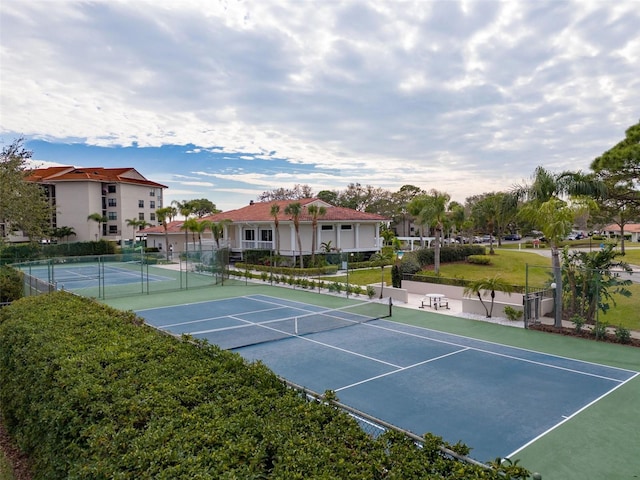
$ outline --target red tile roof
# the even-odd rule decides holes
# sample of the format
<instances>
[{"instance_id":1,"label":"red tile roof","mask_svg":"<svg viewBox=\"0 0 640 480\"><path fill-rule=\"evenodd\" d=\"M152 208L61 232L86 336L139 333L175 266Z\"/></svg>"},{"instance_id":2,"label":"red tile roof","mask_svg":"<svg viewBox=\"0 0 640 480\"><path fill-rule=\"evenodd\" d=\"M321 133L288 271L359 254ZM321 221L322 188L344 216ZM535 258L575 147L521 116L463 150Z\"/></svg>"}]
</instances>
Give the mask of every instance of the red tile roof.
<instances>
[{"instance_id":1,"label":"red tile roof","mask_svg":"<svg viewBox=\"0 0 640 480\"><path fill-rule=\"evenodd\" d=\"M299 219L301 223L310 223L312 218L307 209L310 204L315 204L326 207L326 214L318 218L318 224L329 222L356 222L360 221L371 222L381 222L390 220L383 216L330 205L317 198L308 199L262 202L255 202L239 209L219 213L207 216L200 219L218 222L225 220L230 220L235 223L266 222L270 223L274 221L271 211L272 205L278 205L280 209L278 218L281 223L291 221L291 216L283 213L287 206L292 203L299 202L303 208ZM179 232L184 220L170 222L167 227L168 232ZM143 229L142 233L149 233L164 232L164 228L161 226Z\"/></svg>"},{"instance_id":2,"label":"red tile roof","mask_svg":"<svg viewBox=\"0 0 640 480\"><path fill-rule=\"evenodd\" d=\"M624 233L640 233L640 223L635 223L633 224L626 224L624 227ZM611 224L601 229L606 232L620 232L620 227L616 224Z\"/></svg>"},{"instance_id":3,"label":"red tile roof","mask_svg":"<svg viewBox=\"0 0 640 480\"><path fill-rule=\"evenodd\" d=\"M108 183L127 183L136 184L159 188L167 188L167 186L148 180L133 168L109 168L97 167L77 168L70 166L61 166L36 169L30 172L30 175L26 179L29 181L41 183L84 181L92 181Z\"/></svg>"}]
</instances>

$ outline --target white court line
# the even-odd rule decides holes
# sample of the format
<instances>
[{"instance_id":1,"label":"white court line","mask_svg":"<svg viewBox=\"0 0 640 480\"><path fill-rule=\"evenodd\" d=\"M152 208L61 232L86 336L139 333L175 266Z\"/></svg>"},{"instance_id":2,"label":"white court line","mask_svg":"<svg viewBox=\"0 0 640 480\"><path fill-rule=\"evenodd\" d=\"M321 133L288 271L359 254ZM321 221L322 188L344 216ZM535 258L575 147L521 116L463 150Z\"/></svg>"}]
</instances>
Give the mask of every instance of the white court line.
<instances>
[{"instance_id":1,"label":"white court line","mask_svg":"<svg viewBox=\"0 0 640 480\"><path fill-rule=\"evenodd\" d=\"M504 458L511 458L527 447L562 425L571 419L591 406L621 387L621 386L637 377L640 373L636 373L636 374L627 380L621 383L586 405L581 408L569 416L563 416L563 420L539 435L528 442Z\"/></svg>"},{"instance_id":2,"label":"white court line","mask_svg":"<svg viewBox=\"0 0 640 480\"><path fill-rule=\"evenodd\" d=\"M383 326L366 323L367 327L377 328L392 332L432 341L458 347L466 347L471 350L511 359L522 362L583 375L620 383L625 381L570 368L527 359L516 356L501 353L490 350L473 347L445 340L437 339L428 337L414 333L406 332ZM451 335L475 341L528 352L551 357L559 358L579 363L587 364L624 371L628 370L583 361L536 351L524 349L473 338L427 329L426 330L442 334ZM421 327L410 326L416 328L423 328Z\"/></svg>"},{"instance_id":3,"label":"white court line","mask_svg":"<svg viewBox=\"0 0 640 480\"><path fill-rule=\"evenodd\" d=\"M452 352L420 362L404 367L400 367L396 370L362 380L349 385L344 386L336 389L333 391L337 392L381 378L391 375L426 364L439 360L443 358L458 354L467 350L469 348L465 348Z\"/></svg>"}]
</instances>

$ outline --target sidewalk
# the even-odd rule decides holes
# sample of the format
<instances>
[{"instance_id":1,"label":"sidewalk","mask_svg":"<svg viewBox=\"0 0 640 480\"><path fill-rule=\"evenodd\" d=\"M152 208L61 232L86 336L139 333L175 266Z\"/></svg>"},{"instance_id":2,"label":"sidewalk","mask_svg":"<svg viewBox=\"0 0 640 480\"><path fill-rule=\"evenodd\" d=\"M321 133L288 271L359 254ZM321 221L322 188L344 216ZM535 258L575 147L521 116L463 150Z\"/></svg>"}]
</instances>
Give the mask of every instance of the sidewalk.
<instances>
[{"instance_id":1,"label":"sidewalk","mask_svg":"<svg viewBox=\"0 0 640 480\"><path fill-rule=\"evenodd\" d=\"M453 299L449 298L449 309L434 309L429 307L421 308L421 300L423 296L419 294L414 294L408 293L409 300L408 303L395 302L393 306L414 309L420 311L426 311L443 315L453 316L502 325L511 327L524 328L524 321L512 321L502 317L498 317L486 318L485 316L469 314L462 311L462 301L458 299ZM542 317L540 322L546 325L554 325L554 319L550 317ZM570 328L576 327L572 322L565 320L562 322L563 327ZM630 333L632 337L640 339L640 331L631 330ZM609 329L612 333L614 329Z\"/></svg>"}]
</instances>

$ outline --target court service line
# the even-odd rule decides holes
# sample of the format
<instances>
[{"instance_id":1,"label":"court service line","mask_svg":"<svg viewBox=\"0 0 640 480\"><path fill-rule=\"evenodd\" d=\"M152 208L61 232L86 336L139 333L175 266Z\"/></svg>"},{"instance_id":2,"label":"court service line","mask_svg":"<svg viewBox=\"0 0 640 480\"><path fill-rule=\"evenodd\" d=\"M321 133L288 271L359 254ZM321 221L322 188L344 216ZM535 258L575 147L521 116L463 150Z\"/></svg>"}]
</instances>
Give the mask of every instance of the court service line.
<instances>
[{"instance_id":1,"label":"court service line","mask_svg":"<svg viewBox=\"0 0 640 480\"><path fill-rule=\"evenodd\" d=\"M466 347L471 350L518 361L531 364L591 377L598 378L619 383L625 381L592 373L533 360L480 348L467 346L462 344L444 340L436 339L421 335L372 324L366 322L364 325L389 331L432 341L448 345L459 347ZM483 340L468 338L475 342L490 343ZM524 350L541 355L548 355L546 353ZM518 348L499 344L495 344L508 348ZM578 362L582 362L578 360L566 359ZM613 368L606 366L602 366L608 368ZM558 358L565 358L563 357L555 357Z\"/></svg>"},{"instance_id":2,"label":"court service line","mask_svg":"<svg viewBox=\"0 0 640 480\"><path fill-rule=\"evenodd\" d=\"M172 327L191 324L207 321L213 320L217 320L225 318L231 318L251 324L259 324L238 318L233 315L226 314L228 315L222 315L211 317L206 317L201 319L193 320L171 324L164 325L160 328ZM241 315L245 315L250 314L267 312L279 309L275 307L273 308L241 313ZM189 332L190 334L201 333L207 333L218 330L223 330L228 329L234 327L227 327L219 329L213 329L205 331L199 332ZM245 327L242 324L241 327Z\"/></svg>"},{"instance_id":3,"label":"court service line","mask_svg":"<svg viewBox=\"0 0 640 480\"><path fill-rule=\"evenodd\" d=\"M341 387L334 390L336 392L350 388L391 375L407 370L430 363L447 357L461 353L469 349L470 348L462 348L462 349L452 352L436 357L404 367L400 367L396 370L388 372L356 382L352 384Z\"/></svg>"}]
</instances>

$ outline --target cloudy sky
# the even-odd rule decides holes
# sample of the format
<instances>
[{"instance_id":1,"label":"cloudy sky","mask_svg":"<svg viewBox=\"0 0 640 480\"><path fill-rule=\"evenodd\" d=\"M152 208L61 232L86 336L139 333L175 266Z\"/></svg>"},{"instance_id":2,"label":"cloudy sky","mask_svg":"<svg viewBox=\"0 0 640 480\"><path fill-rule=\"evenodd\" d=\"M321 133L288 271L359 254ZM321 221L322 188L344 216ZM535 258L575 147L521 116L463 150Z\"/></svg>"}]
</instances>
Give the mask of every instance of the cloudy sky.
<instances>
[{"instance_id":1,"label":"cloudy sky","mask_svg":"<svg viewBox=\"0 0 640 480\"><path fill-rule=\"evenodd\" d=\"M315 190L340 190L355 182L395 191L405 184L444 191L462 203L469 195L506 189L529 178L538 164L552 170L588 170L589 162L623 138L625 129L640 119L640 2L635 0L421 1L359 0L131 0L127 1L3 0L0 5L0 141L5 145L22 136L40 166L52 163L80 166L134 167L149 179L169 185L166 201L206 197L224 210L241 207L264 191L305 183Z\"/></svg>"}]
</instances>

